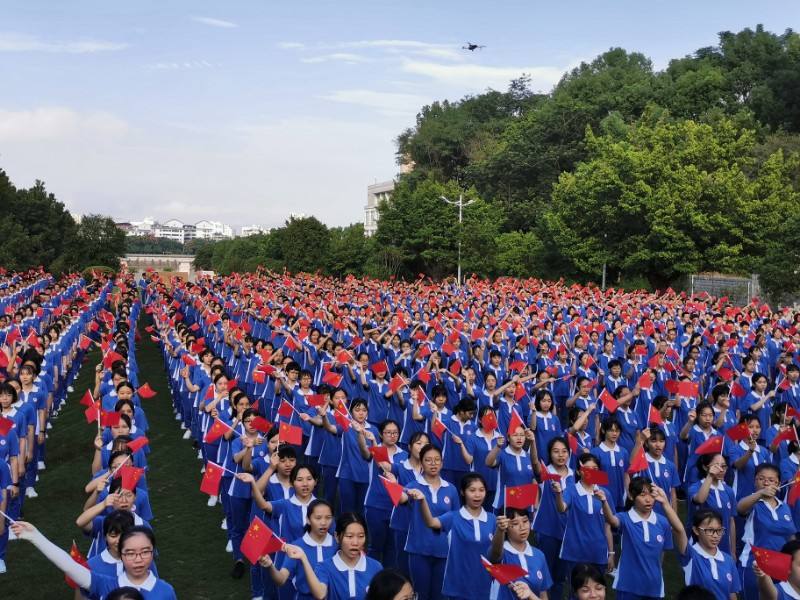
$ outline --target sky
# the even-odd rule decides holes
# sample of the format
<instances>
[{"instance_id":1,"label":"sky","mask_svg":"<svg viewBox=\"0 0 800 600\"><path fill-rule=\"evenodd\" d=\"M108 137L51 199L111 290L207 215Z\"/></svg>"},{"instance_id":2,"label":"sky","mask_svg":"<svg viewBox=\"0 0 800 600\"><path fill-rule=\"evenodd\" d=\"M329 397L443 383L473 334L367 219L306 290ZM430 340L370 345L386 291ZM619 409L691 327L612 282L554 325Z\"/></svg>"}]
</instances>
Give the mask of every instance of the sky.
<instances>
[{"instance_id":1,"label":"sky","mask_svg":"<svg viewBox=\"0 0 800 600\"><path fill-rule=\"evenodd\" d=\"M280 226L292 212L313 215L331 227L363 220L367 185L397 176L396 137L413 124L419 108L437 99L455 100L490 88L504 90L511 79L530 73L535 91L548 92L566 71L614 46L645 53L657 69L702 47L715 45L718 32L762 25L774 32L800 28L798 0L656 0L476 1L296 0L290 3L271 0L205 1L3 0L0 32L0 166L18 187L29 187L39 178L73 214L103 213L121 221L178 219L190 223L206 218L234 225ZM467 41L486 46L475 53L461 49Z\"/></svg>"}]
</instances>

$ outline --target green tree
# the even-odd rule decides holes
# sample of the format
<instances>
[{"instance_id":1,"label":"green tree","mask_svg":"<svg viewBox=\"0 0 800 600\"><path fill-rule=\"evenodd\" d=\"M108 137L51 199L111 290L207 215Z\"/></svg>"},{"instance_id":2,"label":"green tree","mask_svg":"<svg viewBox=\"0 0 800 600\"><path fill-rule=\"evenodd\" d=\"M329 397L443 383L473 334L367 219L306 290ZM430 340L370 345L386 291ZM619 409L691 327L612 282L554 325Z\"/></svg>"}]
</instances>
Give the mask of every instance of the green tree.
<instances>
[{"instance_id":1,"label":"green tree","mask_svg":"<svg viewBox=\"0 0 800 600\"><path fill-rule=\"evenodd\" d=\"M344 227L334 227L329 230L329 246L327 252L326 271L331 274L340 277L350 274L359 275L363 274L369 258L369 248L368 241L364 234L364 227L361 222Z\"/></svg>"},{"instance_id":2,"label":"green tree","mask_svg":"<svg viewBox=\"0 0 800 600\"><path fill-rule=\"evenodd\" d=\"M524 232L515 231L500 234L496 239L497 252L496 265L497 274L523 278L530 277L540 277L546 272L542 263L544 247L542 242L534 232Z\"/></svg>"},{"instance_id":3,"label":"green tree","mask_svg":"<svg viewBox=\"0 0 800 600\"><path fill-rule=\"evenodd\" d=\"M329 240L329 232L327 227L314 217L306 217L298 219L293 218L287 221L284 230L281 235L281 252L287 269L293 272L303 271L312 272L322 268L325 263Z\"/></svg>"},{"instance_id":4,"label":"green tree","mask_svg":"<svg viewBox=\"0 0 800 600\"><path fill-rule=\"evenodd\" d=\"M186 252L184 245L175 240L163 238L158 238L150 236L126 236L126 253L142 253L149 254L153 253L160 254L181 254Z\"/></svg>"},{"instance_id":5,"label":"green tree","mask_svg":"<svg viewBox=\"0 0 800 600\"><path fill-rule=\"evenodd\" d=\"M63 258L63 267L72 270L81 270L85 267L94 265L99 266L106 266L116 270L121 265L119 260L125 253L126 236L125 232L118 228L112 218L96 214L83 216L74 233L67 242L68 247Z\"/></svg>"}]
</instances>

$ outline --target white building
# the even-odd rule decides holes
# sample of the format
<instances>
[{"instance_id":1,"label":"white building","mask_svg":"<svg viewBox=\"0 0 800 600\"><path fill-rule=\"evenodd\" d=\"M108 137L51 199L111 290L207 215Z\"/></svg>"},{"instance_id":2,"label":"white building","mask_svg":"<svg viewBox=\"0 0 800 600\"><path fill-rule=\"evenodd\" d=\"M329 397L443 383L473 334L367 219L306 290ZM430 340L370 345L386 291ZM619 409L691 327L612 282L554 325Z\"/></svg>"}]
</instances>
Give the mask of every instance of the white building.
<instances>
[{"instance_id":1,"label":"white building","mask_svg":"<svg viewBox=\"0 0 800 600\"><path fill-rule=\"evenodd\" d=\"M182 244L185 242L184 227L184 223L176 219L171 219L163 223L157 223L154 227L154 237L176 241Z\"/></svg>"},{"instance_id":2,"label":"white building","mask_svg":"<svg viewBox=\"0 0 800 600\"><path fill-rule=\"evenodd\" d=\"M365 213L364 232L366 236L371 236L377 231L378 219L378 206L381 201L387 201L391 199L391 195L394 189L395 182L392 180L382 182L369 185L367 189L367 203L365 207Z\"/></svg>"},{"instance_id":3,"label":"white building","mask_svg":"<svg viewBox=\"0 0 800 600\"><path fill-rule=\"evenodd\" d=\"M241 237L246 237L254 235L265 234L269 233L269 229L256 225L252 225L248 226L241 226Z\"/></svg>"},{"instance_id":4,"label":"white building","mask_svg":"<svg viewBox=\"0 0 800 600\"><path fill-rule=\"evenodd\" d=\"M129 236L146 236L169 239L183 244L194 239L201 239L218 240L234 237L233 228L220 222L204 220L194 224L187 224L177 219L172 219L162 222L155 221L152 217L147 217L143 220L125 223L123 228Z\"/></svg>"},{"instance_id":5,"label":"white building","mask_svg":"<svg viewBox=\"0 0 800 600\"><path fill-rule=\"evenodd\" d=\"M204 220L196 223L195 226L195 239L201 239L218 240L228 238L233 238L234 236L232 227L216 221L208 221Z\"/></svg>"}]
</instances>

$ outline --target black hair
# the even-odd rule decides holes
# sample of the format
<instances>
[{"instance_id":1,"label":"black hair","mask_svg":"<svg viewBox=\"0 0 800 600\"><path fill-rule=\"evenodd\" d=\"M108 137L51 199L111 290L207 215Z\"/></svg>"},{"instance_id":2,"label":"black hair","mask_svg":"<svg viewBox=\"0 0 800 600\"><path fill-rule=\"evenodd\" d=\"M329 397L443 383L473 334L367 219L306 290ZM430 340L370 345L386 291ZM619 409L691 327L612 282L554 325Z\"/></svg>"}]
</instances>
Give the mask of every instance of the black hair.
<instances>
[{"instance_id":1,"label":"black hair","mask_svg":"<svg viewBox=\"0 0 800 600\"><path fill-rule=\"evenodd\" d=\"M394 598L402 589L406 584L411 585L410 581L404 574L397 570L390 568L382 570L375 575L370 582L365 600L384 600Z\"/></svg>"},{"instance_id":2,"label":"black hair","mask_svg":"<svg viewBox=\"0 0 800 600\"><path fill-rule=\"evenodd\" d=\"M599 434L601 439L605 439L604 438L607 432L611 429L615 427L621 432L622 428L620 423L618 419L613 415L609 415L601 421L600 429Z\"/></svg>"},{"instance_id":3,"label":"black hair","mask_svg":"<svg viewBox=\"0 0 800 600\"><path fill-rule=\"evenodd\" d=\"M378 430L381 435L384 431L387 426L392 424L396 426L398 428L398 432L401 430L400 425L395 420L391 419L387 419L383 421L378 425Z\"/></svg>"},{"instance_id":4,"label":"black hair","mask_svg":"<svg viewBox=\"0 0 800 600\"><path fill-rule=\"evenodd\" d=\"M509 507L505 507L504 512L505 516L510 520L516 517L525 517L530 520L531 516L529 511L523 508Z\"/></svg>"},{"instance_id":5,"label":"black hair","mask_svg":"<svg viewBox=\"0 0 800 600\"><path fill-rule=\"evenodd\" d=\"M121 555L126 541L137 534L142 534L146 536L155 550L156 544L155 536L152 530L148 527L141 525L135 525L124 532L121 537L119 543L119 550Z\"/></svg>"},{"instance_id":6,"label":"black hair","mask_svg":"<svg viewBox=\"0 0 800 600\"><path fill-rule=\"evenodd\" d=\"M420 451L420 461L422 461L425 455L431 451L436 451L441 457L442 451L431 443L426 444L428 445L423 446Z\"/></svg>"},{"instance_id":7,"label":"black hair","mask_svg":"<svg viewBox=\"0 0 800 600\"><path fill-rule=\"evenodd\" d=\"M796 552L800 550L800 540L791 540L786 542L781 549L781 553L788 554L793 557Z\"/></svg>"},{"instance_id":8,"label":"black hair","mask_svg":"<svg viewBox=\"0 0 800 600\"><path fill-rule=\"evenodd\" d=\"M700 455L697 460L696 466L698 474L700 480L704 479L708 474L708 469L711 462L716 456L721 456L721 453L709 453Z\"/></svg>"},{"instance_id":9,"label":"black hair","mask_svg":"<svg viewBox=\"0 0 800 600\"><path fill-rule=\"evenodd\" d=\"M557 443L562 443L569 453L569 443L566 437L559 436L553 438L548 442L547 447L547 457L548 461L552 460L550 459L554 445Z\"/></svg>"},{"instance_id":10,"label":"black hair","mask_svg":"<svg viewBox=\"0 0 800 600\"><path fill-rule=\"evenodd\" d=\"M460 484L460 491L462 496L465 496L466 491L473 482L478 481L483 485L485 490L488 490L486 482L484 478L481 474L477 473L467 473L461 477Z\"/></svg>"},{"instance_id":11,"label":"black hair","mask_svg":"<svg viewBox=\"0 0 800 600\"><path fill-rule=\"evenodd\" d=\"M367 525L364 517L357 513L353 512L346 512L339 516L336 521L336 528L337 536L341 537L344 535L348 526L354 523L361 525L364 531L365 537L365 543L364 547L368 548L368 539L369 535Z\"/></svg>"},{"instance_id":12,"label":"black hair","mask_svg":"<svg viewBox=\"0 0 800 600\"><path fill-rule=\"evenodd\" d=\"M633 507L635 498L648 490L652 493L653 485L652 480L647 477L636 476L631 479L628 486L628 491L626 501L626 509L628 510Z\"/></svg>"},{"instance_id":13,"label":"black hair","mask_svg":"<svg viewBox=\"0 0 800 600\"><path fill-rule=\"evenodd\" d=\"M293 484L297 477L300 471L304 469L310 473L312 478L315 482L318 481L318 476L316 471L312 464L296 464L290 472L289 477L289 481Z\"/></svg>"},{"instance_id":14,"label":"black hair","mask_svg":"<svg viewBox=\"0 0 800 600\"><path fill-rule=\"evenodd\" d=\"M709 590L697 584L692 584L681 589L676 596L674 600L716 600L716 596Z\"/></svg>"},{"instance_id":15,"label":"black hair","mask_svg":"<svg viewBox=\"0 0 800 600\"><path fill-rule=\"evenodd\" d=\"M112 591L106 596L106 600L144 600L144 597L138 589L128 586L123 586Z\"/></svg>"},{"instance_id":16,"label":"black hair","mask_svg":"<svg viewBox=\"0 0 800 600\"><path fill-rule=\"evenodd\" d=\"M132 512L125 510L114 510L103 518L103 535L105 536L114 533L122 534L136 524Z\"/></svg>"},{"instance_id":17,"label":"black hair","mask_svg":"<svg viewBox=\"0 0 800 600\"><path fill-rule=\"evenodd\" d=\"M295 448L287 444L282 444L278 447L278 451L277 451L279 459L294 458L296 461L297 455Z\"/></svg>"},{"instance_id":18,"label":"black hair","mask_svg":"<svg viewBox=\"0 0 800 600\"><path fill-rule=\"evenodd\" d=\"M551 404L551 411L555 409L555 403L552 395L549 390L545 389L540 389L536 394L534 400L534 406L537 411L541 411L541 402L545 397L549 397Z\"/></svg>"},{"instance_id":19,"label":"black hair","mask_svg":"<svg viewBox=\"0 0 800 600\"><path fill-rule=\"evenodd\" d=\"M722 526L723 522L723 519L720 513L715 510L711 509L704 508L696 511L693 516L692 521L692 527L698 527L705 521L710 519L718 521Z\"/></svg>"},{"instance_id":20,"label":"black hair","mask_svg":"<svg viewBox=\"0 0 800 600\"><path fill-rule=\"evenodd\" d=\"M570 582L572 593L576 595L579 590L585 585L590 582L594 582L606 587L606 581L604 576L597 567L592 564L586 563L580 563L574 566L570 575Z\"/></svg>"},{"instance_id":21,"label":"black hair","mask_svg":"<svg viewBox=\"0 0 800 600\"><path fill-rule=\"evenodd\" d=\"M759 474L764 471L769 470L773 471L780 479L780 472L779 467L772 463L766 462L767 463L762 463L757 466L754 473L754 479L757 479Z\"/></svg>"},{"instance_id":22,"label":"black hair","mask_svg":"<svg viewBox=\"0 0 800 600\"><path fill-rule=\"evenodd\" d=\"M313 513L317 507L322 506L327 507L330 511L332 516L334 515L334 511L332 506L327 500L321 499L313 499L309 504L306 511L306 521L307 521L304 525L304 531L309 533L310 529L310 523L309 518Z\"/></svg>"},{"instance_id":23,"label":"black hair","mask_svg":"<svg viewBox=\"0 0 800 600\"><path fill-rule=\"evenodd\" d=\"M354 398L350 403L349 408L350 412L354 411L356 407L362 406L368 410L368 401L363 398Z\"/></svg>"}]
</instances>

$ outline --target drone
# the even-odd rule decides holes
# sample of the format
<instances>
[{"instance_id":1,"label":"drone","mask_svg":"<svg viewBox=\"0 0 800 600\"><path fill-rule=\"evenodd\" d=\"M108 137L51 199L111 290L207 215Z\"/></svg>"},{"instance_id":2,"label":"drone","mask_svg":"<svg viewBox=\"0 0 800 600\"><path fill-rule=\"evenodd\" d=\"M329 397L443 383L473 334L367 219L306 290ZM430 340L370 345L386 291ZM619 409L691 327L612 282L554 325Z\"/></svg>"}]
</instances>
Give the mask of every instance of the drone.
<instances>
[{"instance_id":1,"label":"drone","mask_svg":"<svg viewBox=\"0 0 800 600\"><path fill-rule=\"evenodd\" d=\"M471 42L467 42L466 45L462 46L462 49L468 50L474 52L475 50L479 50L485 48L485 46L483 45L479 45Z\"/></svg>"}]
</instances>

